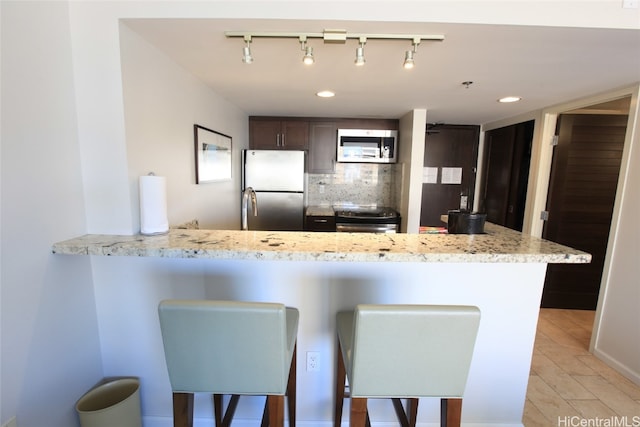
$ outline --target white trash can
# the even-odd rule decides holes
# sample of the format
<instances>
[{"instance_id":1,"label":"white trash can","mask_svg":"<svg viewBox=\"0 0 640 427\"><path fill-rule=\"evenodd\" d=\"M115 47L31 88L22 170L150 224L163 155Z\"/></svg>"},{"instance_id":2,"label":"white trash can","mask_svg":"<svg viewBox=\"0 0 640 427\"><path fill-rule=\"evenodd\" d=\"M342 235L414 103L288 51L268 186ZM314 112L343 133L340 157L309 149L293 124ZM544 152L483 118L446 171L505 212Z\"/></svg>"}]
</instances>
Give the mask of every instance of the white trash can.
<instances>
[{"instance_id":1,"label":"white trash can","mask_svg":"<svg viewBox=\"0 0 640 427\"><path fill-rule=\"evenodd\" d=\"M139 387L139 380L135 378L120 378L107 381L90 390L77 401L76 408L82 427L142 427L140 406Z\"/></svg>"}]
</instances>

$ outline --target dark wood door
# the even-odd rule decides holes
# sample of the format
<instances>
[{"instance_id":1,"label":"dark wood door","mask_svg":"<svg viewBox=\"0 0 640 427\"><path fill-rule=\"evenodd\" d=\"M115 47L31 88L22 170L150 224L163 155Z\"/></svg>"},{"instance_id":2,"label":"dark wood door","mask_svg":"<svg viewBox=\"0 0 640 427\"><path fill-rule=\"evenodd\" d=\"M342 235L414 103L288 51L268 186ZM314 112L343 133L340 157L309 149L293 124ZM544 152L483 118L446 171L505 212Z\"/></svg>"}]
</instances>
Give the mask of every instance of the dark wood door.
<instances>
[{"instance_id":1,"label":"dark wood door","mask_svg":"<svg viewBox=\"0 0 640 427\"><path fill-rule=\"evenodd\" d=\"M530 121L488 131L485 137L486 154L484 164L484 187L483 200L480 210L487 213L487 221L517 230L522 232L531 154L531 149L534 121Z\"/></svg>"},{"instance_id":2,"label":"dark wood door","mask_svg":"<svg viewBox=\"0 0 640 427\"><path fill-rule=\"evenodd\" d=\"M466 208L471 209L473 205L473 200L476 178L476 169L479 138L479 127L468 125L439 125L430 128L427 132L425 143L424 167L438 169L438 175L435 183L423 183L420 226L444 226L440 218L449 210L461 208L461 196L467 197ZM462 184L442 184L442 167L462 169Z\"/></svg>"},{"instance_id":3,"label":"dark wood door","mask_svg":"<svg viewBox=\"0 0 640 427\"><path fill-rule=\"evenodd\" d=\"M578 115L566 114L559 117L558 131L558 144L554 152L547 205L549 216L543 231L543 238L591 253L593 257L591 264L552 264L548 266L542 302L542 307L582 309L595 309L598 298L619 174L627 122L627 116L617 115Z\"/></svg>"}]
</instances>

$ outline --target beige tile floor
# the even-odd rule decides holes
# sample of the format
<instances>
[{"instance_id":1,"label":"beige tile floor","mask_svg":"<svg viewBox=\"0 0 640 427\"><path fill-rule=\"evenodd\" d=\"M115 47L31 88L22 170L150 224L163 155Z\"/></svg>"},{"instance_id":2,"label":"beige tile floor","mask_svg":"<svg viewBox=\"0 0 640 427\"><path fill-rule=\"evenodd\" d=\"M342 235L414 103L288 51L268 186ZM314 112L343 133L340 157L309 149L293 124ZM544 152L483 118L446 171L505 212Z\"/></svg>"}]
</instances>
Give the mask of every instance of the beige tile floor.
<instances>
[{"instance_id":1,"label":"beige tile floor","mask_svg":"<svg viewBox=\"0 0 640 427\"><path fill-rule=\"evenodd\" d=\"M640 427L640 388L591 354L588 349L595 312L578 310L541 309L534 350L523 420L524 427L544 427L603 426Z\"/></svg>"}]
</instances>

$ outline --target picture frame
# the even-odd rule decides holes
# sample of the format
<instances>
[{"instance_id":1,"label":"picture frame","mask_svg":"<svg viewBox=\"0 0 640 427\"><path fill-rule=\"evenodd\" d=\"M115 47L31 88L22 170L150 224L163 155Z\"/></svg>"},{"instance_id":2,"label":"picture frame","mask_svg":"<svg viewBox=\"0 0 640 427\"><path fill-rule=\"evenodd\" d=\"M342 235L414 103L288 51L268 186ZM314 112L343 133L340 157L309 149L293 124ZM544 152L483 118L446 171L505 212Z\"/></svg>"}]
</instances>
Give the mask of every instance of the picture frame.
<instances>
[{"instance_id":1,"label":"picture frame","mask_svg":"<svg viewBox=\"0 0 640 427\"><path fill-rule=\"evenodd\" d=\"M232 180L232 137L196 124L194 124L195 175L196 184L215 182Z\"/></svg>"}]
</instances>

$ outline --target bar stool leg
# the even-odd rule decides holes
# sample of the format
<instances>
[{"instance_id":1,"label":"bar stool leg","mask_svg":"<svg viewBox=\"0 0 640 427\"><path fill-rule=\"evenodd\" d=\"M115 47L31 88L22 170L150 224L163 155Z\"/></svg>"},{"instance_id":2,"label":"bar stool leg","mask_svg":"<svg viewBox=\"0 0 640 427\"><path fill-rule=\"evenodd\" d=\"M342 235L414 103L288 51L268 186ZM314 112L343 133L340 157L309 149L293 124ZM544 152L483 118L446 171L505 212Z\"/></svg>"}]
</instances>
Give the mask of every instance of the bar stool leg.
<instances>
[{"instance_id":1,"label":"bar stool leg","mask_svg":"<svg viewBox=\"0 0 640 427\"><path fill-rule=\"evenodd\" d=\"M350 427L364 427L366 422L367 416L367 398L357 398L351 397L350 425Z\"/></svg>"},{"instance_id":2,"label":"bar stool leg","mask_svg":"<svg viewBox=\"0 0 640 427\"><path fill-rule=\"evenodd\" d=\"M194 394L190 393L177 393L173 392L173 409L174 427L193 427Z\"/></svg>"},{"instance_id":3,"label":"bar stool leg","mask_svg":"<svg viewBox=\"0 0 640 427\"><path fill-rule=\"evenodd\" d=\"M407 400L407 415L410 427L415 427L417 422L417 416L419 399L417 398L410 398L408 399Z\"/></svg>"},{"instance_id":4,"label":"bar stool leg","mask_svg":"<svg viewBox=\"0 0 640 427\"><path fill-rule=\"evenodd\" d=\"M461 421L462 398L442 398L441 401L441 427L460 427Z\"/></svg>"},{"instance_id":5,"label":"bar stool leg","mask_svg":"<svg viewBox=\"0 0 640 427\"><path fill-rule=\"evenodd\" d=\"M342 352L340 343L338 340L337 347L337 359L336 382L335 396L334 427L340 427L341 423L345 393L346 370L342 356Z\"/></svg>"},{"instance_id":6,"label":"bar stool leg","mask_svg":"<svg viewBox=\"0 0 640 427\"><path fill-rule=\"evenodd\" d=\"M297 373L296 369L297 351L297 342L294 347L287 387L287 401L288 405L289 427L296 427L296 389Z\"/></svg>"},{"instance_id":7,"label":"bar stool leg","mask_svg":"<svg viewBox=\"0 0 640 427\"><path fill-rule=\"evenodd\" d=\"M214 413L215 427L221 427L222 425L223 407L223 396L219 394L213 394Z\"/></svg>"},{"instance_id":8,"label":"bar stool leg","mask_svg":"<svg viewBox=\"0 0 640 427\"><path fill-rule=\"evenodd\" d=\"M284 395L268 395L267 398L268 409L269 419L269 427L284 427Z\"/></svg>"}]
</instances>

